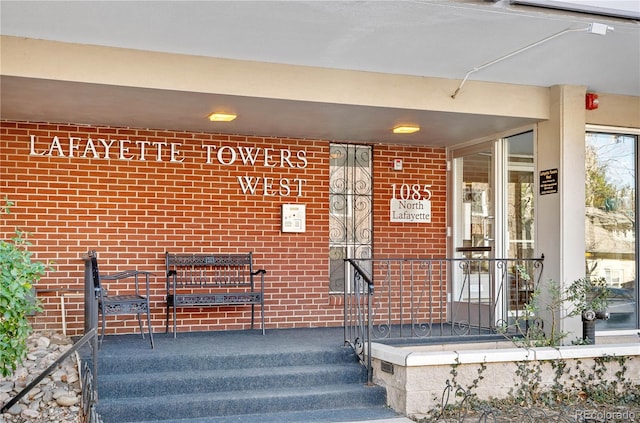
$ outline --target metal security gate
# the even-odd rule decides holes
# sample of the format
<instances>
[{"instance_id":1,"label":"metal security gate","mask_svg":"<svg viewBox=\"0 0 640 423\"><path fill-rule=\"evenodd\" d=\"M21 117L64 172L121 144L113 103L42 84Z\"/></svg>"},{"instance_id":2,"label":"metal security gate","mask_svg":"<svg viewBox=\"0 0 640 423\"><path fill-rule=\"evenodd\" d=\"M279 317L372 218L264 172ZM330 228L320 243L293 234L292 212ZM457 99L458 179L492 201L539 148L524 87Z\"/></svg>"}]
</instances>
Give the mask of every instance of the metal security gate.
<instances>
[{"instance_id":1,"label":"metal security gate","mask_svg":"<svg viewBox=\"0 0 640 423\"><path fill-rule=\"evenodd\" d=\"M330 149L329 209L330 219L329 247L330 251L330 293L341 293L345 291L345 277L349 278L349 267L345 268L344 259L349 258L367 259L372 257L372 147L363 145L339 144L331 144Z\"/></svg>"}]
</instances>

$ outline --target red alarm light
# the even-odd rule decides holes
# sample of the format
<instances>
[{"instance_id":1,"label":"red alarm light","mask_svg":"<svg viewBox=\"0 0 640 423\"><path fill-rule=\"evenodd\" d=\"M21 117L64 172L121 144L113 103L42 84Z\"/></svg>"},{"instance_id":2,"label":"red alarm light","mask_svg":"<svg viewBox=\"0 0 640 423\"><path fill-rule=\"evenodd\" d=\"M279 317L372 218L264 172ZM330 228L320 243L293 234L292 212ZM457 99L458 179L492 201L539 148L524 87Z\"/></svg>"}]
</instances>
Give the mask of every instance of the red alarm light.
<instances>
[{"instance_id":1,"label":"red alarm light","mask_svg":"<svg viewBox=\"0 0 640 423\"><path fill-rule=\"evenodd\" d=\"M589 110L593 110L597 109L599 104L598 95L594 93L587 93L585 98L586 102L586 109Z\"/></svg>"}]
</instances>

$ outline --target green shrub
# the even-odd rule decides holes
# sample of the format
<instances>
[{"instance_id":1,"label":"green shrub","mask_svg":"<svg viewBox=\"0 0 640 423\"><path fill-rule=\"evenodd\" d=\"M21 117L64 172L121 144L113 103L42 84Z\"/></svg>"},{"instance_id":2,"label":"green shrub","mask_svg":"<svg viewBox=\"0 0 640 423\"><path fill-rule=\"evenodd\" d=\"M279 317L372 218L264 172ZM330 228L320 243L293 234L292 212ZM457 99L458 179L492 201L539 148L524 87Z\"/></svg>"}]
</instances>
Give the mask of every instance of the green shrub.
<instances>
[{"instance_id":1,"label":"green shrub","mask_svg":"<svg viewBox=\"0 0 640 423\"><path fill-rule=\"evenodd\" d=\"M20 362L21 364L27 350L26 340L32 330L27 318L28 314L41 310L31 293L32 283L41 278L50 267L46 264L32 260L32 253L27 249L30 244L27 238L27 233L17 229L12 240L0 240L0 376L10 376ZM7 201L0 211L2 215L10 213L11 202Z\"/></svg>"}]
</instances>

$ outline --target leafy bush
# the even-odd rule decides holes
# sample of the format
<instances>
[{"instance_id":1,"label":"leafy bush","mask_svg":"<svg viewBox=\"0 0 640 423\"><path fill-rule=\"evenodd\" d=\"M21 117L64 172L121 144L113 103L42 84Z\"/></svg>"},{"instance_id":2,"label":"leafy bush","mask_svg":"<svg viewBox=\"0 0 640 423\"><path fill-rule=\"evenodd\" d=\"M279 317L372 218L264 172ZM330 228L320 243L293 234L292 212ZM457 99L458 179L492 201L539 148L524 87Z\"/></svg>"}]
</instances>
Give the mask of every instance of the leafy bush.
<instances>
[{"instance_id":1,"label":"leafy bush","mask_svg":"<svg viewBox=\"0 0 640 423\"><path fill-rule=\"evenodd\" d=\"M607 285L606 279L602 278L581 278L573 282L567 289L567 299L573 303L575 308L570 315L577 316L588 310L599 311L605 311L608 306L608 299L610 295L610 289Z\"/></svg>"},{"instance_id":2,"label":"leafy bush","mask_svg":"<svg viewBox=\"0 0 640 423\"><path fill-rule=\"evenodd\" d=\"M10 376L16 368L18 364L22 362L27 350L26 341L32 329L27 318L29 314L41 309L31 294L32 283L41 278L50 267L46 264L32 260L32 253L27 248L30 244L27 238L28 233L17 229L12 240L0 240L0 376ZM7 201L0 211L1 215L10 213L11 202Z\"/></svg>"},{"instance_id":3,"label":"leafy bush","mask_svg":"<svg viewBox=\"0 0 640 423\"><path fill-rule=\"evenodd\" d=\"M568 334L558 330L558 322L556 317L567 303L573 306L566 315L560 318L580 316L587 310L597 312L606 311L610 294L605 278L579 278L563 290L558 282L550 279L544 288L546 294L543 299L541 286L534 287L529 299L513 323L504 325L497 329L505 335L511 335L515 330L515 335L510 337L516 346L528 348L532 347L553 346L560 346ZM525 268L517 265L515 269L521 279L527 283L531 280ZM547 331L543 330L543 323L540 317L544 313L549 319L546 323ZM589 343L589 340L585 341L580 339L572 343Z\"/></svg>"}]
</instances>

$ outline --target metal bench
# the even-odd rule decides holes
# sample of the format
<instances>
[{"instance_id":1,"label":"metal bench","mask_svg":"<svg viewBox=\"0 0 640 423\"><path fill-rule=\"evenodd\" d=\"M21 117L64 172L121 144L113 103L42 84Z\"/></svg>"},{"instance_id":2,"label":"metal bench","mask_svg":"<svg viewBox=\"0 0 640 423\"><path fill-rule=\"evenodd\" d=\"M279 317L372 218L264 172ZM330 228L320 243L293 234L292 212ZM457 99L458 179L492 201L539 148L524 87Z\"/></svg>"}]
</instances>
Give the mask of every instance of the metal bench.
<instances>
[{"instance_id":1,"label":"metal bench","mask_svg":"<svg viewBox=\"0 0 640 423\"><path fill-rule=\"evenodd\" d=\"M264 276L267 270L261 269L254 271L252 253L242 254L172 254L166 252L166 334L169 330L170 309L173 313L173 334L176 338L177 320L176 316L177 308L192 307L207 307L222 306L251 305L251 328L254 329L255 305L260 305L262 334L265 335L264 316ZM256 286L254 279L259 276L260 287Z\"/></svg>"},{"instance_id":2,"label":"metal bench","mask_svg":"<svg viewBox=\"0 0 640 423\"><path fill-rule=\"evenodd\" d=\"M151 323L149 297L150 290L149 285L149 277L153 274L145 271L129 270L107 275L100 274L97 261L97 253L89 250L88 255L92 265L92 275L94 286L98 300L98 312L102 315L101 326L100 346L104 337L106 322L106 315L135 314L137 317L141 334L143 339L145 337L142 323L141 314L146 314L151 347L154 348L153 333ZM113 295L109 294L102 281L121 281L119 280L133 279L134 285L134 292L123 294ZM140 278L144 278L145 290L141 291L140 287L141 283Z\"/></svg>"}]
</instances>

